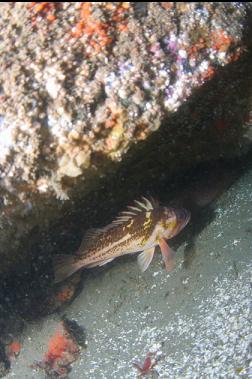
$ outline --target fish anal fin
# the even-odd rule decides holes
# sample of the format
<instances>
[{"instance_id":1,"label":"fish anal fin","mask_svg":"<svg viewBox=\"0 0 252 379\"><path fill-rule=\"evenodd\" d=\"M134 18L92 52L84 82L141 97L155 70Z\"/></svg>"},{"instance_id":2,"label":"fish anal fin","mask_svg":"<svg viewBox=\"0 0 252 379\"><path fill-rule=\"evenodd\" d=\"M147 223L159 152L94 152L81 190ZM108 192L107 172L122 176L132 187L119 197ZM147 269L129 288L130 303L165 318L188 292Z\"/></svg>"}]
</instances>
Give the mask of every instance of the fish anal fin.
<instances>
[{"instance_id":1,"label":"fish anal fin","mask_svg":"<svg viewBox=\"0 0 252 379\"><path fill-rule=\"evenodd\" d=\"M138 260L138 264L142 272L146 271L150 264L153 258L154 253L155 249L155 247L152 247L152 248L144 250L143 252L139 254L137 260Z\"/></svg>"},{"instance_id":2,"label":"fish anal fin","mask_svg":"<svg viewBox=\"0 0 252 379\"><path fill-rule=\"evenodd\" d=\"M80 261L76 261L76 256L72 255L56 255L53 260L54 272L54 283L58 283L64 280L69 277L75 272L79 270L82 266Z\"/></svg>"},{"instance_id":3,"label":"fish anal fin","mask_svg":"<svg viewBox=\"0 0 252 379\"><path fill-rule=\"evenodd\" d=\"M101 266L105 265L110 262L114 260L114 258L110 258L110 259L105 260L99 263L99 266Z\"/></svg>"},{"instance_id":4,"label":"fish anal fin","mask_svg":"<svg viewBox=\"0 0 252 379\"><path fill-rule=\"evenodd\" d=\"M166 270L170 272L171 271L173 270L174 266L173 258L175 254L175 252L171 249L167 243L164 238L163 238L159 240L159 244L161 251L162 255L165 265Z\"/></svg>"},{"instance_id":5,"label":"fish anal fin","mask_svg":"<svg viewBox=\"0 0 252 379\"><path fill-rule=\"evenodd\" d=\"M110 258L105 260L92 263L89 264L84 267L86 268L91 268L99 266L101 266L105 265L115 259L116 258Z\"/></svg>"}]
</instances>

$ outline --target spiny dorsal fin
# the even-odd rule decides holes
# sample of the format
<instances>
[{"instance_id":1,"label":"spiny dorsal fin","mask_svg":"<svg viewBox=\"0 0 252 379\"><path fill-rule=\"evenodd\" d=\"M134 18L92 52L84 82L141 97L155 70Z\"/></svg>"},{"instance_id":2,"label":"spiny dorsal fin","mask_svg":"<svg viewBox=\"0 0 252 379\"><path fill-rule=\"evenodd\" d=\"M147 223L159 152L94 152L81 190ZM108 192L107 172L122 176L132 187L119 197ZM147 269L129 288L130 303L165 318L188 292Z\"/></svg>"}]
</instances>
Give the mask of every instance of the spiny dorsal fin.
<instances>
[{"instance_id":1,"label":"spiny dorsal fin","mask_svg":"<svg viewBox=\"0 0 252 379\"><path fill-rule=\"evenodd\" d=\"M110 224L102 228L97 229L93 228L86 231L83 238L80 246L76 253L78 255L82 255L84 251L89 249L95 241L101 237L101 235L111 229L124 224L130 221L140 213L153 210L159 206L158 202L151 197L150 198L142 197L140 201L134 200L134 206L128 206L126 211L121 212L115 220Z\"/></svg>"},{"instance_id":2,"label":"spiny dorsal fin","mask_svg":"<svg viewBox=\"0 0 252 379\"><path fill-rule=\"evenodd\" d=\"M117 218L111 223L115 225L120 225L125 223L129 221L139 214L143 212L150 211L158 207L158 202L152 198L149 199L145 197L141 197L141 201L134 200L134 205L130 206L128 206L126 211L121 212Z\"/></svg>"},{"instance_id":3,"label":"spiny dorsal fin","mask_svg":"<svg viewBox=\"0 0 252 379\"><path fill-rule=\"evenodd\" d=\"M140 207L140 211L145 210L150 211L158 207L159 206L158 202L151 197L149 198L145 198L147 197L142 196L141 201L135 201L136 204Z\"/></svg>"}]
</instances>

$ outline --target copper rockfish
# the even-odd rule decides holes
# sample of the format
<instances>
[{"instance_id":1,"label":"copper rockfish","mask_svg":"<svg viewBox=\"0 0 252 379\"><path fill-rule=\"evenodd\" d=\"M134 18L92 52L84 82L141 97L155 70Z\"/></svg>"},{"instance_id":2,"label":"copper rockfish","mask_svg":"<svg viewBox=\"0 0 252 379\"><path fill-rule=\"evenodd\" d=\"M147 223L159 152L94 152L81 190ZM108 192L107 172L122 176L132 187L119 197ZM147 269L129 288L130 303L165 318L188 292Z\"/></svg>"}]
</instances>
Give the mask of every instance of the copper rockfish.
<instances>
[{"instance_id":1,"label":"copper rockfish","mask_svg":"<svg viewBox=\"0 0 252 379\"><path fill-rule=\"evenodd\" d=\"M172 260L173 252L166 241L179 233L186 225L190 219L190 213L185 209L177 209L158 205L157 201L143 197L141 201L135 201L134 205L128 207L126 211L121 213L111 224L101 229L91 229L85 234L82 242L78 250L75 255L59 255L55 257L54 267L55 269L55 282L59 282L70 276L79 269L105 265L117 257L142 251L138 256L138 261L141 271L145 271L148 267L152 260L156 246L159 245L167 271L172 268Z\"/></svg>"}]
</instances>

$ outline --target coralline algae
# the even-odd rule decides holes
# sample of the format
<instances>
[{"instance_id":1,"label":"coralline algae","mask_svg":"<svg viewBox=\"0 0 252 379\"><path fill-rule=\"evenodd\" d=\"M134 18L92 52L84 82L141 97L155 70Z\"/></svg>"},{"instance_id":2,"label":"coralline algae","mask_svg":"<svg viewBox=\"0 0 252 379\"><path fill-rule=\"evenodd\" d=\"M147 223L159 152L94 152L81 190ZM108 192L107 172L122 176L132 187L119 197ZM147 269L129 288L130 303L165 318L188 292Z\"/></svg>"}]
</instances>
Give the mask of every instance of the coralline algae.
<instances>
[{"instance_id":1,"label":"coralline algae","mask_svg":"<svg viewBox=\"0 0 252 379\"><path fill-rule=\"evenodd\" d=\"M175 111L190 95L194 89L213 76L218 67L239 59L245 47L242 41L246 13L250 8L250 4L234 3L152 3L140 6L129 2L115 3L33 3L1 4L2 37L0 65L2 69L0 111L3 122L0 132L1 172L12 177L13 187L18 176L40 193L40 181L47 182L47 192L54 191L53 181L59 182L65 177L75 178L83 174L92 163L91 154L99 152L114 160L120 160L131 145L139 140L145 139L152 132L158 128L163 118ZM71 132L76 133L77 138L71 139ZM41 157L44 161L41 170Z\"/></svg>"}]
</instances>

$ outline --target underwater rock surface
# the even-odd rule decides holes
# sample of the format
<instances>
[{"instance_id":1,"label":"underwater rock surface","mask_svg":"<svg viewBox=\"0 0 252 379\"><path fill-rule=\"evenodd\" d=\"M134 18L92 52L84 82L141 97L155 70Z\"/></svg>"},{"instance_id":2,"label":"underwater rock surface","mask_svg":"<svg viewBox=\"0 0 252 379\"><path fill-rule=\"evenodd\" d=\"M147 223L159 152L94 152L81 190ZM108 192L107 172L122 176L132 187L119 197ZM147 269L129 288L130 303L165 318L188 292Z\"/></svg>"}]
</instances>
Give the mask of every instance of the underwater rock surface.
<instances>
[{"instance_id":1,"label":"underwater rock surface","mask_svg":"<svg viewBox=\"0 0 252 379\"><path fill-rule=\"evenodd\" d=\"M118 210L122 200L131 200L149 190L148 184L164 175L169 176L193 166L200 162L232 157L245 152L250 143L252 74L250 52L251 26L248 22L252 7L250 3L132 3L128 2L40 3L1 3L0 32L0 168L1 178L0 255L2 263L0 271L5 273L23 263L30 257L53 254L57 250L68 252L77 246L77 240L84 229L107 221L99 215L99 209L108 209L108 216ZM76 241L71 245L56 241L69 231L76 234ZM78 218L66 219L80 208L86 216L79 226L73 225ZM106 198L103 194L119 178L119 182ZM95 216L90 216L93 207L98 210ZM51 233L55 225L59 226L56 234Z\"/></svg>"},{"instance_id":2,"label":"underwater rock surface","mask_svg":"<svg viewBox=\"0 0 252 379\"><path fill-rule=\"evenodd\" d=\"M76 322L87 331L87 348L81 350L79 360L73 363L69 378L74 379L85 377L92 379L131 379L136 377L137 371L133 366L133 361L138 360L143 363L149 351L156 353L157 362L153 369L158 373L148 377L165 379L186 378L249 378L251 374L251 271L252 171L252 167L214 203L187 227L171 245L176 251L176 269L168 275L162 264L161 254L156 253L152 263L145 273L141 273L137 265L136 255L131 257L117 260L103 268L87 271L82 290L70 306L59 313L31 323L27 326L21 338L22 348L19 357L12 363L12 377L32 379L45 377L42 372L33 370L28 366L34 361L40 361L46 351L48 342L55 331L62 315ZM185 265L184 253L193 248L193 253L189 264ZM190 238L194 233L194 245L190 247Z\"/></svg>"}]
</instances>

